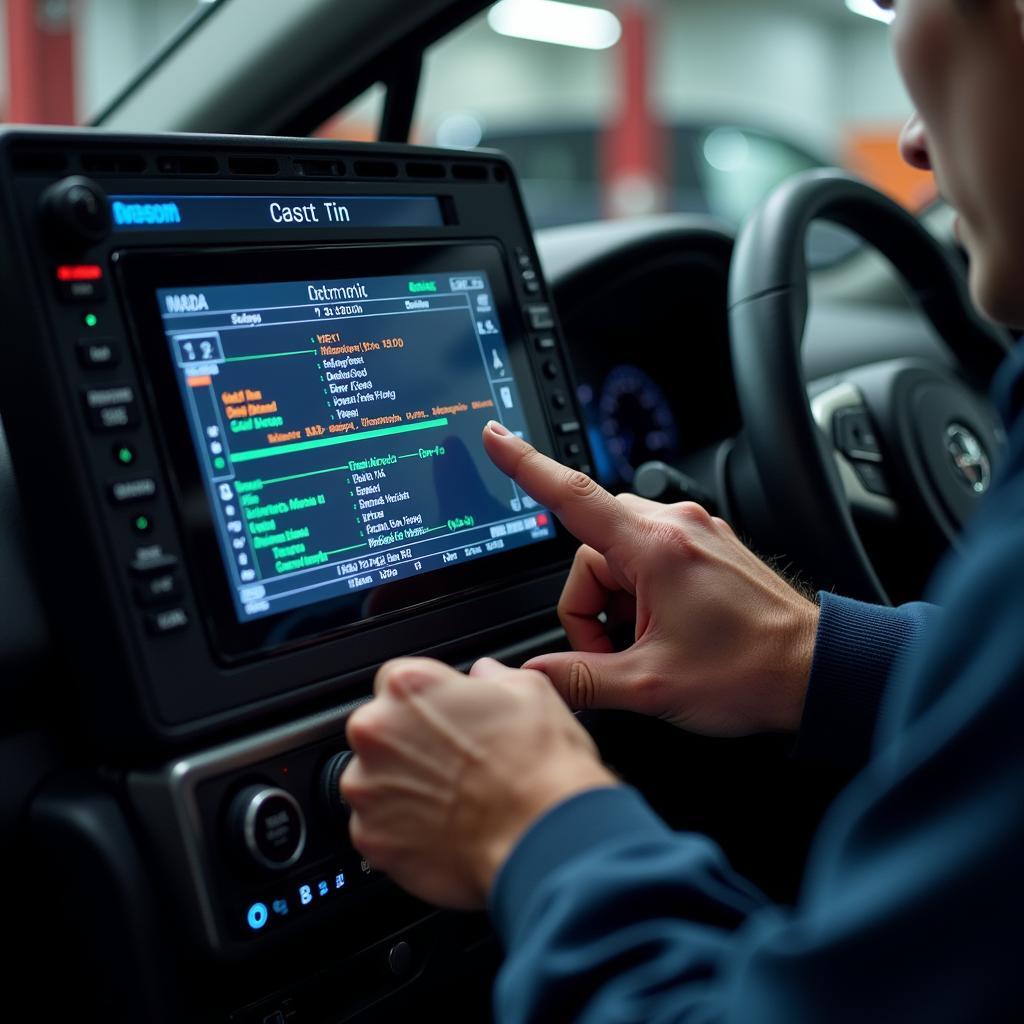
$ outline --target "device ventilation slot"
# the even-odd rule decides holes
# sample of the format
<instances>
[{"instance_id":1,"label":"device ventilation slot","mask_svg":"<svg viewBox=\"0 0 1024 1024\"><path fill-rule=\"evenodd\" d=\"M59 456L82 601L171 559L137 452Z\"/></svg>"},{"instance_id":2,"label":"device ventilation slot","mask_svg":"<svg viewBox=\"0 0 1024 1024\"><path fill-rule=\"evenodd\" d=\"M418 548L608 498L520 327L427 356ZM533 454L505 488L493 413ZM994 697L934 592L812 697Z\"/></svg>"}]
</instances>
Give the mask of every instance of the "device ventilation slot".
<instances>
[{"instance_id":1,"label":"device ventilation slot","mask_svg":"<svg viewBox=\"0 0 1024 1024\"><path fill-rule=\"evenodd\" d=\"M333 177L345 175L345 166L343 162L323 159L296 159L293 164L298 175L309 177Z\"/></svg>"},{"instance_id":2,"label":"device ventilation slot","mask_svg":"<svg viewBox=\"0 0 1024 1024\"><path fill-rule=\"evenodd\" d=\"M407 176L411 178L428 179L441 179L447 177L447 172L444 165L436 163L414 162L406 163L406 170Z\"/></svg>"},{"instance_id":3,"label":"device ventilation slot","mask_svg":"<svg viewBox=\"0 0 1024 1024\"><path fill-rule=\"evenodd\" d=\"M455 179L466 181L486 181L488 178L488 170L486 166L481 164L454 164L452 167L452 174Z\"/></svg>"},{"instance_id":4,"label":"device ventilation slot","mask_svg":"<svg viewBox=\"0 0 1024 1024\"><path fill-rule=\"evenodd\" d=\"M258 157L229 157L228 162L228 168L231 173L241 175L249 175L270 176L279 174L279 164L276 158Z\"/></svg>"},{"instance_id":5,"label":"device ventilation slot","mask_svg":"<svg viewBox=\"0 0 1024 1024\"><path fill-rule=\"evenodd\" d=\"M87 173L110 174L143 174L147 168L146 158L138 154L124 153L82 153L81 158L81 167Z\"/></svg>"},{"instance_id":6,"label":"device ventilation slot","mask_svg":"<svg viewBox=\"0 0 1024 1024\"><path fill-rule=\"evenodd\" d=\"M196 155L159 155L156 160L158 172L166 174L197 175L215 175L219 173L220 165L216 157Z\"/></svg>"},{"instance_id":7,"label":"device ventilation slot","mask_svg":"<svg viewBox=\"0 0 1024 1024\"><path fill-rule=\"evenodd\" d=\"M357 160L354 164L354 173L360 177L383 178L395 178L399 176L399 168L396 162L381 160Z\"/></svg>"},{"instance_id":8,"label":"device ventilation slot","mask_svg":"<svg viewBox=\"0 0 1024 1024\"><path fill-rule=\"evenodd\" d=\"M59 174L67 170L67 159L61 154L36 151L16 152L12 159L14 170L19 173L28 174Z\"/></svg>"}]
</instances>

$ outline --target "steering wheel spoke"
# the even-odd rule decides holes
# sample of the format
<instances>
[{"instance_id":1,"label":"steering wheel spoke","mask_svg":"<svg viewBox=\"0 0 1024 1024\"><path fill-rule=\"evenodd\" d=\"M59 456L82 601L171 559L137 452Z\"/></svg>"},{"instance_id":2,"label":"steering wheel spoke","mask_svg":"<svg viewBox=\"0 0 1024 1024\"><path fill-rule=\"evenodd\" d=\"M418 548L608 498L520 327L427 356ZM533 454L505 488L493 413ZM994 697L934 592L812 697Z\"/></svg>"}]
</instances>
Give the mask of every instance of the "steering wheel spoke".
<instances>
[{"instance_id":1,"label":"steering wheel spoke","mask_svg":"<svg viewBox=\"0 0 1024 1024\"><path fill-rule=\"evenodd\" d=\"M811 411L817 425L832 448L837 470L847 501L854 512L890 521L899 519L899 507L889 486L885 461L874 423L860 390L851 382L841 381L829 385L823 390L811 395Z\"/></svg>"}]
</instances>

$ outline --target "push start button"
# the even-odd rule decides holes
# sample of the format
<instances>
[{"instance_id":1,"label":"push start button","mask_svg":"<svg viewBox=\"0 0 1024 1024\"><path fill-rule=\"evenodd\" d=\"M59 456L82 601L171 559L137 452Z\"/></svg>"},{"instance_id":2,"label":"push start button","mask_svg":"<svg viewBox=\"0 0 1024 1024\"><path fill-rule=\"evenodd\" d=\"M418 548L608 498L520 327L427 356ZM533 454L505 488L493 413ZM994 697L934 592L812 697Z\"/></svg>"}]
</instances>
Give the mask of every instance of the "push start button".
<instances>
[{"instance_id":1,"label":"push start button","mask_svg":"<svg viewBox=\"0 0 1024 1024\"><path fill-rule=\"evenodd\" d=\"M258 866L271 870L278 870L290 867L298 861L304 849L306 837L305 819L300 806L290 793L277 787L255 785L247 788L238 795L232 805L231 819L236 838L248 859Z\"/></svg>"}]
</instances>

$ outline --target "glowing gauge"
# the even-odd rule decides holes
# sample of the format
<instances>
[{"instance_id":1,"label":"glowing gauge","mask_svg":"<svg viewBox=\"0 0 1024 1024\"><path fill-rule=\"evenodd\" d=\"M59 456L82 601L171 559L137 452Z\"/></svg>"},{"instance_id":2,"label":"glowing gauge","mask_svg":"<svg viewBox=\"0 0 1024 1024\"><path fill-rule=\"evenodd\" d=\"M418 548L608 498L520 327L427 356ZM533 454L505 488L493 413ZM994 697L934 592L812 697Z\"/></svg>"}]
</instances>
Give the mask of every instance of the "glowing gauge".
<instances>
[{"instance_id":1,"label":"glowing gauge","mask_svg":"<svg viewBox=\"0 0 1024 1024\"><path fill-rule=\"evenodd\" d=\"M601 432L609 454L621 479L630 483L635 469L647 461L671 458L677 451L678 431L670 403L661 387L645 372L633 366L624 365L614 368L605 380L598 404Z\"/></svg>"}]
</instances>

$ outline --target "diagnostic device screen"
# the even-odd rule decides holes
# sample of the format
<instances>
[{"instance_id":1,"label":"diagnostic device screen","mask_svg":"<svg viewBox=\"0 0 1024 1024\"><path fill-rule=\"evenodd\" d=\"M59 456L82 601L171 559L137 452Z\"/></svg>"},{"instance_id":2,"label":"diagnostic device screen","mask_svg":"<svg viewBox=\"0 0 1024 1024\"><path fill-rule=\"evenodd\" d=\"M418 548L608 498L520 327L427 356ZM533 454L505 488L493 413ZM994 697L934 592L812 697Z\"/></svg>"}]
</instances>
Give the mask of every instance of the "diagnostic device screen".
<instances>
[{"instance_id":1,"label":"diagnostic device screen","mask_svg":"<svg viewBox=\"0 0 1024 1024\"><path fill-rule=\"evenodd\" d=\"M527 423L488 272L476 271L159 288L157 302L238 620L242 623L551 539L555 534L551 516L490 463L483 449L481 431L492 417L526 437Z\"/></svg>"}]
</instances>

